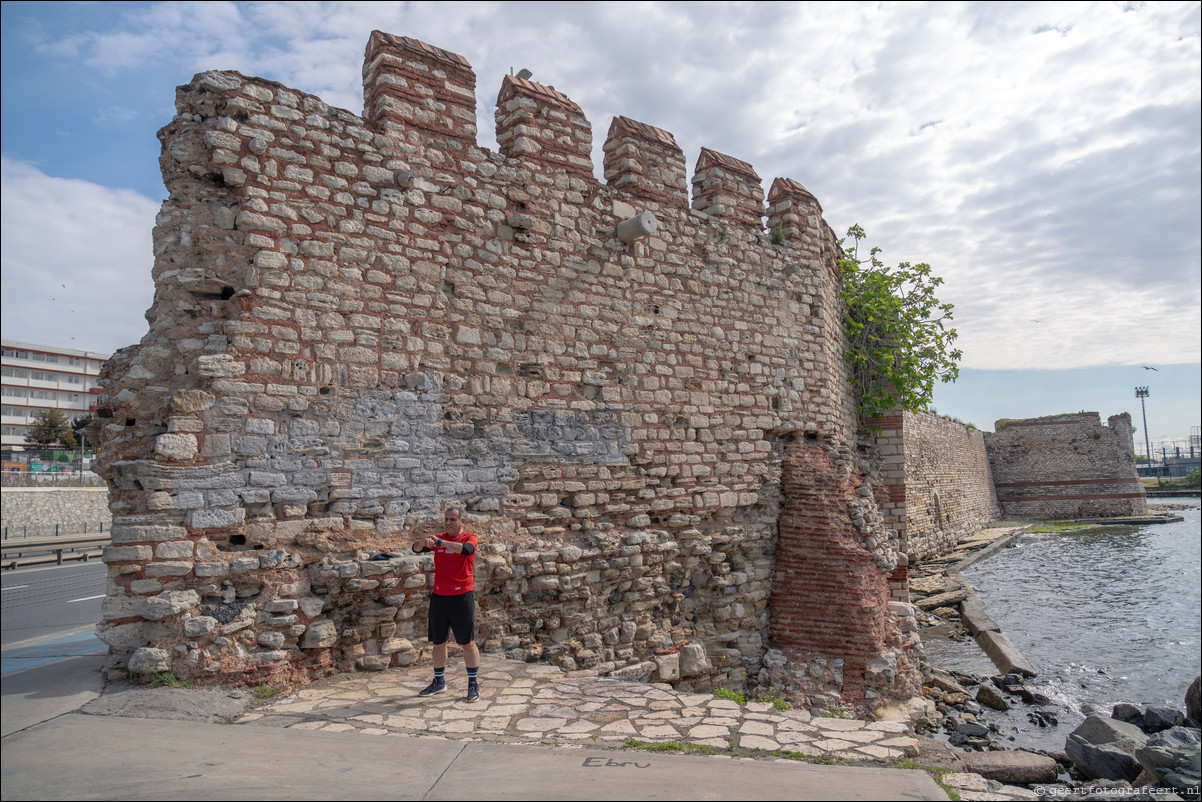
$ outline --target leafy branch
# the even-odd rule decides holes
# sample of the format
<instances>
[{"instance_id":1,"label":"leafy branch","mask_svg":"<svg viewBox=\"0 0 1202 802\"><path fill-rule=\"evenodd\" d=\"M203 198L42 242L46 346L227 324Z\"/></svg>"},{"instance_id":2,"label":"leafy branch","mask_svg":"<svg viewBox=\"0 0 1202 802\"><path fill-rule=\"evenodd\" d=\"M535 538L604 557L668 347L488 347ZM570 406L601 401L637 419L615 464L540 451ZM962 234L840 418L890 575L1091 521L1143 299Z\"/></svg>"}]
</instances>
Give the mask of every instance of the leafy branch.
<instances>
[{"instance_id":1,"label":"leafy branch","mask_svg":"<svg viewBox=\"0 0 1202 802\"><path fill-rule=\"evenodd\" d=\"M850 380L860 399L860 411L867 418L879 417L900 407L915 412L926 408L932 399L935 382L956 381L961 351L951 347L957 337L956 329L947 327L953 316L953 304L939 302L934 291L944 280L931 274L930 265L903 263L888 269L879 258L880 248L872 247L866 260L860 258L860 243L867 236L861 226L853 225L840 245L852 239L855 243L839 262L844 308L844 328L847 339L845 357L850 369Z\"/></svg>"}]
</instances>

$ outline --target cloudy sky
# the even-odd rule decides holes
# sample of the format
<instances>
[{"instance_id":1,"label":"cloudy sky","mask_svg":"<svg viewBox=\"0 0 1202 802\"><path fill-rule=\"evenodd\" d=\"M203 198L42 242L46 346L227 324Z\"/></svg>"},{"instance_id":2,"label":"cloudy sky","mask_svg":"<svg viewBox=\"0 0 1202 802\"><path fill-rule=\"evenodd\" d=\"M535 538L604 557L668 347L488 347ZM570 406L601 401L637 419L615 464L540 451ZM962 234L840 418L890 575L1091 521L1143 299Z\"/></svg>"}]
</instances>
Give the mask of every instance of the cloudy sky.
<instances>
[{"instance_id":1,"label":"cloudy sky","mask_svg":"<svg viewBox=\"0 0 1202 802\"><path fill-rule=\"evenodd\" d=\"M767 186L775 176L793 177L813 191L837 232L860 223L888 261L928 262L946 281L940 297L955 304L963 358L961 380L936 391L936 409L990 430L995 419L1087 410L1139 413L1132 388L1150 386L1148 429L1154 440L1184 440L1200 422L1202 60L1200 3L388 3L106 3L4 2L2 23L3 337L107 352L141 339L152 293L150 231L163 193L155 132L172 118L174 87L207 69L229 69L273 79L360 113L362 53L371 29L412 36L466 56L478 75L480 145L495 149L493 110L502 75L525 67L579 103L593 124L597 166L610 118L620 113L672 131L691 165L703 145L753 163Z\"/></svg>"}]
</instances>

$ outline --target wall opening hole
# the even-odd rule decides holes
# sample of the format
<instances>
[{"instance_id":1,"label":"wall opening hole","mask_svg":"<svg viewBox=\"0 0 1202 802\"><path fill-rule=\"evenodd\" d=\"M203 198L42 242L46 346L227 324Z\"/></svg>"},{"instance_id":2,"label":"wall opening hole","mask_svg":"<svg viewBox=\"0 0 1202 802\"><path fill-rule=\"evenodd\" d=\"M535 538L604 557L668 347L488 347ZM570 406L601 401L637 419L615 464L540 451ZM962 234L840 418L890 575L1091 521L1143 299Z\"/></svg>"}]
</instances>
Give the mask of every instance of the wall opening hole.
<instances>
[{"instance_id":1,"label":"wall opening hole","mask_svg":"<svg viewBox=\"0 0 1202 802\"><path fill-rule=\"evenodd\" d=\"M125 421L125 427L131 427L136 425L136 418L127 418Z\"/></svg>"},{"instance_id":2,"label":"wall opening hole","mask_svg":"<svg viewBox=\"0 0 1202 802\"><path fill-rule=\"evenodd\" d=\"M234 546L238 546L245 545L246 541L246 535L236 534L229 537L229 543Z\"/></svg>"},{"instance_id":3,"label":"wall opening hole","mask_svg":"<svg viewBox=\"0 0 1202 802\"><path fill-rule=\"evenodd\" d=\"M219 296L221 300L228 300L234 296L235 291L232 287L228 286L223 286L220 292Z\"/></svg>"},{"instance_id":4,"label":"wall opening hole","mask_svg":"<svg viewBox=\"0 0 1202 802\"><path fill-rule=\"evenodd\" d=\"M321 387L318 391L320 395L327 395L331 392L331 388L327 386Z\"/></svg>"},{"instance_id":5,"label":"wall opening hole","mask_svg":"<svg viewBox=\"0 0 1202 802\"><path fill-rule=\"evenodd\" d=\"M815 432L806 432L804 436L806 440L817 440L819 435Z\"/></svg>"}]
</instances>

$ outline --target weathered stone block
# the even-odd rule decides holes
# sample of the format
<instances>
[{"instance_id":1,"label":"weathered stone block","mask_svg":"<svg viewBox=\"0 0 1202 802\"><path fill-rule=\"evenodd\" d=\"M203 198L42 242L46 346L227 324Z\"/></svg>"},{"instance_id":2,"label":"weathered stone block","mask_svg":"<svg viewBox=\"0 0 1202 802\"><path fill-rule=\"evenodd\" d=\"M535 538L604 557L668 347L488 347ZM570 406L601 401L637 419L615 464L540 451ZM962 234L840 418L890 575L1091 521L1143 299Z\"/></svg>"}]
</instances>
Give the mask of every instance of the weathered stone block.
<instances>
[{"instance_id":1,"label":"weathered stone block","mask_svg":"<svg viewBox=\"0 0 1202 802\"><path fill-rule=\"evenodd\" d=\"M172 664L169 652L163 649L147 647L137 649L131 656L128 663L128 668L131 673L142 674L152 674L156 672L171 670Z\"/></svg>"},{"instance_id":2,"label":"weathered stone block","mask_svg":"<svg viewBox=\"0 0 1202 802\"><path fill-rule=\"evenodd\" d=\"M184 632L189 637L197 637L207 634L215 629L219 625L217 619L207 616L195 616L184 621Z\"/></svg>"},{"instance_id":3,"label":"weathered stone block","mask_svg":"<svg viewBox=\"0 0 1202 802\"><path fill-rule=\"evenodd\" d=\"M312 623L306 631L301 642L302 648L327 648L335 645L338 641L338 633L336 625L332 622L327 620L323 620Z\"/></svg>"},{"instance_id":4,"label":"weathered stone block","mask_svg":"<svg viewBox=\"0 0 1202 802\"><path fill-rule=\"evenodd\" d=\"M184 591L168 591L152 597L147 597L141 600L141 614L144 618L156 621L194 608L199 602L199 596L195 590L188 590Z\"/></svg>"}]
</instances>

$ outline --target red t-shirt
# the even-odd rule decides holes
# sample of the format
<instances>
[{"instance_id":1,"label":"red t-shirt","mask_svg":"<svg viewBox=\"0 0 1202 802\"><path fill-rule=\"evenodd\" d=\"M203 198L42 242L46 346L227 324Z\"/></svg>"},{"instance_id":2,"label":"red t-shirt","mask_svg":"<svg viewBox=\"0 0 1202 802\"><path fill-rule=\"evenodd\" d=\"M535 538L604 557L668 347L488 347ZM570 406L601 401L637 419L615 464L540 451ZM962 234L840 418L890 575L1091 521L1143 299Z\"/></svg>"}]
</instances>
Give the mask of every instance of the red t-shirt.
<instances>
[{"instance_id":1,"label":"red t-shirt","mask_svg":"<svg viewBox=\"0 0 1202 802\"><path fill-rule=\"evenodd\" d=\"M451 596L464 594L474 589L474 571L475 553L464 555L436 546L434 550L435 574L433 593L442 596ZM471 543L474 549L479 542L476 535L468 532L464 532L457 537L444 533L436 536L445 541L459 543Z\"/></svg>"}]
</instances>

